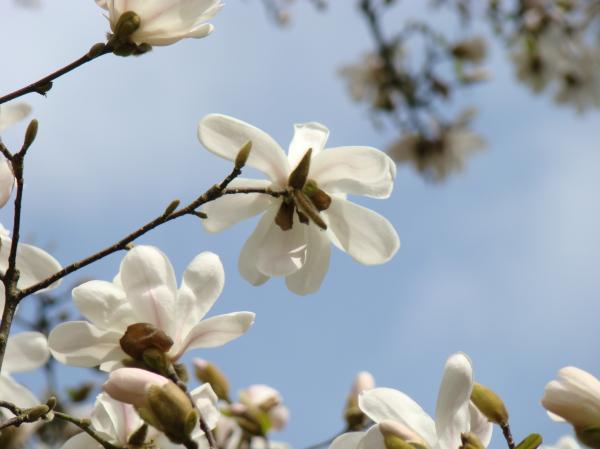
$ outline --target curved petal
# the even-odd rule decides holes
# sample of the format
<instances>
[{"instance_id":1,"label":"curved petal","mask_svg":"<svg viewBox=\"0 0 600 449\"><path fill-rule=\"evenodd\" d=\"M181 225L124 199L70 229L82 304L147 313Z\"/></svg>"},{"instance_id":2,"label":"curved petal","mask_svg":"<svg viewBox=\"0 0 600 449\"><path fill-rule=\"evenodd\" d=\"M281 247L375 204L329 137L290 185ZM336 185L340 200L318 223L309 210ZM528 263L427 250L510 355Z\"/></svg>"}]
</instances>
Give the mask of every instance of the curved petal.
<instances>
[{"instance_id":1,"label":"curved petal","mask_svg":"<svg viewBox=\"0 0 600 449\"><path fill-rule=\"evenodd\" d=\"M178 293L176 313L177 336L174 340L179 340L181 335L186 336L197 323L205 316L221 293L224 287L225 273L219 256L211 252L203 252L194 258L184 273L182 283Z\"/></svg>"},{"instance_id":2,"label":"curved petal","mask_svg":"<svg viewBox=\"0 0 600 449\"><path fill-rule=\"evenodd\" d=\"M202 211L208 216L202 222L205 229L209 232L219 232L226 229L243 220L251 217L265 211L274 202L274 198L268 195L259 193L251 193L249 194L238 194L226 195L208 203L203 206ZM269 188L272 184L269 180L261 180L238 178L230 183L229 188Z\"/></svg>"},{"instance_id":3,"label":"curved petal","mask_svg":"<svg viewBox=\"0 0 600 449\"><path fill-rule=\"evenodd\" d=\"M387 449L385 444L383 435L379 429L379 425L375 425L370 428L366 433L362 439L359 444L358 449Z\"/></svg>"},{"instance_id":4,"label":"curved petal","mask_svg":"<svg viewBox=\"0 0 600 449\"><path fill-rule=\"evenodd\" d=\"M451 356L446 363L436 406L436 427L440 449L454 449L461 445L461 433L470 431L470 417L469 406L473 383L473 375L471 363L466 354L458 353Z\"/></svg>"},{"instance_id":5,"label":"curved petal","mask_svg":"<svg viewBox=\"0 0 600 449\"><path fill-rule=\"evenodd\" d=\"M86 318L99 328L108 330L123 331L131 324L135 323L136 319L132 308L122 288L110 282L97 280L93 280L82 284L72 290L72 294L75 305L85 318Z\"/></svg>"},{"instance_id":6,"label":"curved petal","mask_svg":"<svg viewBox=\"0 0 600 449\"><path fill-rule=\"evenodd\" d=\"M49 254L41 249L27 244L19 243L17 249L16 266L20 272L18 287L22 289L27 288L51 276L62 268L59 262ZM0 258L0 272L4 273L8 267L8 259L12 240L6 236L1 235ZM49 287L41 291L47 290L55 287L59 285L60 281L57 281Z\"/></svg>"},{"instance_id":7,"label":"curved petal","mask_svg":"<svg viewBox=\"0 0 600 449\"><path fill-rule=\"evenodd\" d=\"M10 373L34 370L45 364L48 360L50 355L46 338L44 335L38 332L23 332L10 337L7 344L2 372Z\"/></svg>"},{"instance_id":8,"label":"curved petal","mask_svg":"<svg viewBox=\"0 0 600 449\"><path fill-rule=\"evenodd\" d=\"M286 284L289 290L300 295L305 295L316 292L320 287L329 267L331 249L331 245L327 233L319 229L316 225L310 224L307 231L307 236L308 240L307 244L306 259L304 264L301 269L286 277Z\"/></svg>"},{"instance_id":9,"label":"curved petal","mask_svg":"<svg viewBox=\"0 0 600 449\"><path fill-rule=\"evenodd\" d=\"M396 173L396 165L388 155L383 152L371 147L340 147L326 150L312 160L310 173L310 177L316 181L321 189L331 193L345 193L378 198L387 198L391 194Z\"/></svg>"},{"instance_id":10,"label":"curved petal","mask_svg":"<svg viewBox=\"0 0 600 449\"><path fill-rule=\"evenodd\" d=\"M263 216L260 220L255 229L242 248L238 262L238 268L242 277L255 286L265 283L270 277L260 272L257 267L257 254L261 244L270 228L278 208L278 203L275 203Z\"/></svg>"},{"instance_id":11,"label":"curved petal","mask_svg":"<svg viewBox=\"0 0 600 449\"><path fill-rule=\"evenodd\" d=\"M21 408L28 408L33 407L39 404L39 400L27 388L20 384L10 377L4 374L0 374L0 398L5 401L12 403Z\"/></svg>"},{"instance_id":12,"label":"curved petal","mask_svg":"<svg viewBox=\"0 0 600 449\"><path fill-rule=\"evenodd\" d=\"M183 343L182 347L171 349L176 354L171 358L178 359L187 349L206 348L221 346L243 335L250 327L254 322L255 314L251 312L236 312L233 313L215 316L202 321L195 326L187 336Z\"/></svg>"},{"instance_id":13,"label":"curved petal","mask_svg":"<svg viewBox=\"0 0 600 449\"><path fill-rule=\"evenodd\" d=\"M190 394L198 411L206 423L209 429L214 429L216 426L221 416L220 412L216 407L218 399L210 384L206 383L191 391Z\"/></svg>"},{"instance_id":14,"label":"curved petal","mask_svg":"<svg viewBox=\"0 0 600 449\"><path fill-rule=\"evenodd\" d=\"M429 447L434 447L437 443L437 439L434 421L417 403L404 393L390 388L375 388L375 389L364 391L359 396L359 408L371 419L377 423L387 420L396 421L406 426L415 432L426 442Z\"/></svg>"},{"instance_id":15,"label":"curved petal","mask_svg":"<svg viewBox=\"0 0 600 449\"><path fill-rule=\"evenodd\" d=\"M107 393L102 393L97 397L91 419L92 426L95 430L101 433L110 441L119 444L127 444L129 436L142 425L142 421L134 409L132 405L123 403L111 398Z\"/></svg>"},{"instance_id":16,"label":"curved petal","mask_svg":"<svg viewBox=\"0 0 600 449\"><path fill-rule=\"evenodd\" d=\"M263 131L247 123L229 116L217 114L211 114L204 117L198 125L198 137L201 143L210 151L223 158L234 161L239 151L248 141L252 141L252 149L248 158L246 165L256 168L264 173L281 187L287 185L287 178L290 171L287 157L277 142Z\"/></svg>"},{"instance_id":17,"label":"curved petal","mask_svg":"<svg viewBox=\"0 0 600 449\"><path fill-rule=\"evenodd\" d=\"M366 265L373 265L385 263L391 259L400 247L399 237L391 223L382 216L366 208L340 198L332 197L331 207L322 213L328 222L329 230L329 235L332 241L338 248L347 253L355 260Z\"/></svg>"},{"instance_id":18,"label":"curved petal","mask_svg":"<svg viewBox=\"0 0 600 449\"><path fill-rule=\"evenodd\" d=\"M493 425L477 408L472 402L469 403L470 425L470 432L474 433L479 439L483 445L483 446L487 448L491 441L493 430Z\"/></svg>"},{"instance_id":19,"label":"curved petal","mask_svg":"<svg viewBox=\"0 0 600 449\"><path fill-rule=\"evenodd\" d=\"M87 433L82 432L72 437L64 443L61 449L101 449L101 446L91 437Z\"/></svg>"},{"instance_id":20,"label":"curved petal","mask_svg":"<svg viewBox=\"0 0 600 449\"><path fill-rule=\"evenodd\" d=\"M361 441L366 434L366 432L347 432L335 438L329 447L329 449L357 449Z\"/></svg>"},{"instance_id":21,"label":"curved petal","mask_svg":"<svg viewBox=\"0 0 600 449\"><path fill-rule=\"evenodd\" d=\"M260 272L267 276L287 276L301 269L305 262L307 250L307 226L299 222L295 214L292 229L284 231L273 221L270 224L269 228L258 246L256 256L256 266Z\"/></svg>"},{"instance_id":22,"label":"curved petal","mask_svg":"<svg viewBox=\"0 0 600 449\"><path fill-rule=\"evenodd\" d=\"M176 327L175 319L176 311L177 285L172 265L166 255L156 247L140 245L129 251L122 261L120 271L120 278L125 292L138 321L149 323L164 331L168 336L175 335Z\"/></svg>"},{"instance_id":23,"label":"curved petal","mask_svg":"<svg viewBox=\"0 0 600 449\"><path fill-rule=\"evenodd\" d=\"M309 149L312 149L311 165L315 158L324 148L329 136L329 129L320 123L312 122L311 123L297 124L294 125L294 134L288 150L288 157L290 169L294 169L304 156Z\"/></svg>"},{"instance_id":24,"label":"curved petal","mask_svg":"<svg viewBox=\"0 0 600 449\"><path fill-rule=\"evenodd\" d=\"M3 158L0 162L0 208L4 206L8 201L9 199L15 184L15 178L9 161Z\"/></svg>"},{"instance_id":25,"label":"curved petal","mask_svg":"<svg viewBox=\"0 0 600 449\"><path fill-rule=\"evenodd\" d=\"M120 347L119 342L122 334L112 331L104 331L85 321L71 321L57 326L49 335L48 344L53 357L62 363L83 367L95 367L107 361L120 360L127 357Z\"/></svg>"},{"instance_id":26,"label":"curved petal","mask_svg":"<svg viewBox=\"0 0 600 449\"><path fill-rule=\"evenodd\" d=\"M10 126L15 123L22 120L30 114L31 110L31 106L25 103L21 102L11 103L4 105L0 105L0 133L1 133Z\"/></svg>"}]
</instances>

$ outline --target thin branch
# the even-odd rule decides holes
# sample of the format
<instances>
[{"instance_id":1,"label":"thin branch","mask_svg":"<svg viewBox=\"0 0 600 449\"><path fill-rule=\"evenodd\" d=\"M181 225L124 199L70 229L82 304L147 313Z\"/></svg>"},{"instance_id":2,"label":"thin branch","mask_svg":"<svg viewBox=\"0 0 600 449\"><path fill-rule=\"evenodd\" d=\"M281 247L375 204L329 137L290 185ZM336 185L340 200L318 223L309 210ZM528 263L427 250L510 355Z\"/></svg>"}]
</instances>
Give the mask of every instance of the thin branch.
<instances>
[{"instance_id":1,"label":"thin branch","mask_svg":"<svg viewBox=\"0 0 600 449\"><path fill-rule=\"evenodd\" d=\"M52 87L52 82L63 75L74 70L79 67L99 57L112 52L113 51L111 45L100 43L93 46L88 53L73 62L43 78L37 81L4 96L0 97L0 104L2 104L29 93L37 93L43 95Z\"/></svg>"},{"instance_id":2,"label":"thin branch","mask_svg":"<svg viewBox=\"0 0 600 449\"><path fill-rule=\"evenodd\" d=\"M278 197L285 196L288 192L284 190L276 191L269 188L227 188L222 193L223 195L238 194L246 194L257 193L264 194L272 196L276 198Z\"/></svg>"},{"instance_id":3,"label":"thin branch","mask_svg":"<svg viewBox=\"0 0 600 449\"><path fill-rule=\"evenodd\" d=\"M78 427L86 433L106 449L125 449L124 447L118 446L111 443L102 438L102 437L91 428L91 421L83 419L78 419L64 413L58 412L54 412L54 417L71 423Z\"/></svg>"},{"instance_id":4,"label":"thin branch","mask_svg":"<svg viewBox=\"0 0 600 449\"><path fill-rule=\"evenodd\" d=\"M505 439L509 448L510 449L515 449L515 443L508 423L507 423L503 425L502 424L501 428Z\"/></svg>"}]
</instances>

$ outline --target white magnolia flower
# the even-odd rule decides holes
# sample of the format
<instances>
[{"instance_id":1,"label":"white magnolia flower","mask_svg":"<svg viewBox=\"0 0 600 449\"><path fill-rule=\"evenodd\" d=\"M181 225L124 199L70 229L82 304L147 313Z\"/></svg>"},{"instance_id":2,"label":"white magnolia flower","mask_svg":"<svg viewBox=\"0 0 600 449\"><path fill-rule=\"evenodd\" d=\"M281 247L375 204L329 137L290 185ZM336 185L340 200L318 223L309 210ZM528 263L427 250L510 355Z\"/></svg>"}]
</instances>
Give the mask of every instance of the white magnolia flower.
<instances>
[{"instance_id":1,"label":"white magnolia flower","mask_svg":"<svg viewBox=\"0 0 600 449\"><path fill-rule=\"evenodd\" d=\"M122 14L129 11L135 12L140 18L141 22L140 26L131 36L131 40L138 45L144 44L160 46L169 45L185 38L202 38L211 33L214 27L210 24L205 22L215 16L223 6L220 0L97 0L97 4L108 12L108 17L113 33L118 21Z\"/></svg>"},{"instance_id":2,"label":"white magnolia flower","mask_svg":"<svg viewBox=\"0 0 600 449\"><path fill-rule=\"evenodd\" d=\"M269 386L261 384L255 384L239 392L240 404L244 409L257 409L266 413L270 423L270 430L277 431L281 430L288 424L290 412L288 408L283 405L283 400L279 392L273 388Z\"/></svg>"},{"instance_id":3,"label":"white magnolia flower","mask_svg":"<svg viewBox=\"0 0 600 449\"><path fill-rule=\"evenodd\" d=\"M0 105L0 134L7 129L7 128L15 123L20 121L27 117L31 112L31 106L25 103L20 102L16 103L11 103Z\"/></svg>"},{"instance_id":4,"label":"white magnolia flower","mask_svg":"<svg viewBox=\"0 0 600 449\"><path fill-rule=\"evenodd\" d=\"M540 446L540 449L581 449L581 447L576 440L576 439L569 435L560 438L557 443L551 446L545 445Z\"/></svg>"},{"instance_id":5,"label":"white magnolia flower","mask_svg":"<svg viewBox=\"0 0 600 449\"><path fill-rule=\"evenodd\" d=\"M0 158L0 208L6 204L10 198L12 192L15 185L15 179L10 162L4 158Z\"/></svg>"},{"instance_id":6,"label":"white magnolia flower","mask_svg":"<svg viewBox=\"0 0 600 449\"><path fill-rule=\"evenodd\" d=\"M147 323L164 332L174 342L167 355L175 362L187 349L217 347L235 339L247 331L254 321L254 312L238 312L202 319L220 295L224 285L224 270L219 258L215 253L204 252L194 258L184 273L181 285L178 290L172 265L164 253L152 246L136 246L123 258L119 273L112 282L96 280L84 283L73 290L74 304L89 321L76 321L64 323L56 327L49 336L49 345L54 357L61 362L78 366L89 367L100 365L103 370L111 370L127 356L121 348L119 341L129 326L138 323Z\"/></svg>"},{"instance_id":7,"label":"white magnolia flower","mask_svg":"<svg viewBox=\"0 0 600 449\"><path fill-rule=\"evenodd\" d=\"M352 432L341 435L331 444L330 449L386 449L382 432L392 432L409 442L419 443L430 449L455 449L461 446L461 433L470 432L476 434L486 448L491 439L492 425L475 407L470 400L473 383L473 375L471 363L466 355L457 352L449 358L446 364L437 402L435 420L425 413L418 404L402 392L387 388L377 388L363 392L359 399L359 407L376 424L365 432Z\"/></svg>"},{"instance_id":8,"label":"white magnolia flower","mask_svg":"<svg viewBox=\"0 0 600 449\"><path fill-rule=\"evenodd\" d=\"M600 381L596 377L585 371L575 367L565 367L558 371L558 380L553 380L546 385L544 394L541 403L550 413L552 418L560 420L566 420L576 428L583 429L600 425Z\"/></svg>"},{"instance_id":9,"label":"white magnolia flower","mask_svg":"<svg viewBox=\"0 0 600 449\"><path fill-rule=\"evenodd\" d=\"M390 222L379 214L346 200L346 194L353 194L385 199L391 194L395 172L394 162L384 153L369 147L341 147L324 150L329 133L327 128L317 123L298 124L287 155L269 135L256 127L231 117L220 115L208 115L199 122L198 137L208 150L226 159L235 160L239 150L249 140L253 146L246 164L261 171L267 176L268 180L236 179L229 187L268 188L287 192L285 199L257 193L240 195L227 195L206 205L203 210L209 217L202 222L209 232L221 231L244 219L264 212L255 230L242 249L238 267L243 277L254 285L260 285L273 276L285 276L288 288L298 294L312 293L318 289L328 269L331 243L365 265L380 264L389 261L400 247L399 237ZM308 173L302 180L305 187L289 186L289 179L303 159Z\"/></svg>"},{"instance_id":10,"label":"white magnolia flower","mask_svg":"<svg viewBox=\"0 0 600 449\"><path fill-rule=\"evenodd\" d=\"M129 439L141 426L143 422L132 405L120 402L112 398L107 393L102 393L97 397L91 417L91 427L103 438L113 444L125 447ZM102 449L101 445L87 434L83 432L72 437L64 443L61 449ZM182 447L171 442L162 434L154 430L147 436L147 441L154 440L155 444L162 449L178 449ZM198 425L192 434L192 439L198 443L200 449L208 449L208 443ZM190 393L195 401L202 401L207 400L207 388L203 385ZM204 417L213 428L219 415L218 414Z\"/></svg>"}]
</instances>

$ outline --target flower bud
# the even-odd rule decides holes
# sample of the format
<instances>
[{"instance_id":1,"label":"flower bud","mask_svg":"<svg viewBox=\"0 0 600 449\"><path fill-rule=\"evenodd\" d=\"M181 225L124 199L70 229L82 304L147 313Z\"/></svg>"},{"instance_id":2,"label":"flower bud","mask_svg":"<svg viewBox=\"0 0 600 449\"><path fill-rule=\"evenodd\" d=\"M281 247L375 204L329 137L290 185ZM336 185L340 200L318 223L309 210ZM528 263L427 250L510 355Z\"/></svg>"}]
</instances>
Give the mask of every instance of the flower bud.
<instances>
[{"instance_id":1,"label":"flower bud","mask_svg":"<svg viewBox=\"0 0 600 449\"><path fill-rule=\"evenodd\" d=\"M120 345L123 351L135 360L142 361L144 357L144 352L148 349L155 349L161 352L165 353L169 351L173 344L172 339L163 332L152 325L147 323L137 323L129 326L124 335L120 340Z\"/></svg>"},{"instance_id":2,"label":"flower bud","mask_svg":"<svg viewBox=\"0 0 600 449\"><path fill-rule=\"evenodd\" d=\"M245 166L251 151L252 147L252 141L248 140L241 148L238 153L235 160L235 166L237 169L241 169Z\"/></svg>"},{"instance_id":3,"label":"flower bud","mask_svg":"<svg viewBox=\"0 0 600 449\"><path fill-rule=\"evenodd\" d=\"M108 379L103 387L104 391L115 400L122 402L131 404L138 408L144 406L147 401L146 397L148 389L152 386L162 386L170 382L167 378L143 369L135 368L120 368L110 373Z\"/></svg>"},{"instance_id":4,"label":"flower bud","mask_svg":"<svg viewBox=\"0 0 600 449\"><path fill-rule=\"evenodd\" d=\"M501 398L491 390L475 382L471 395L471 400L480 412L491 422L502 426L508 424L508 412Z\"/></svg>"},{"instance_id":5,"label":"flower bud","mask_svg":"<svg viewBox=\"0 0 600 449\"><path fill-rule=\"evenodd\" d=\"M22 151L26 151L31 145L34 142L37 135L39 122L34 118L29 124L26 131L24 141L22 148Z\"/></svg>"},{"instance_id":6,"label":"flower bud","mask_svg":"<svg viewBox=\"0 0 600 449\"><path fill-rule=\"evenodd\" d=\"M529 435L518 444L515 449L536 449L543 443L541 435L534 433L533 433Z\"/></svg>"},{"instance_id":7,"label":"flower bud","mask_svg":"<svg viewBox=\"0 0 600 449\"><path fill-rule=\"evenodd\" d=\"M461 433L461 445L459 449L485 449L485 447L477 436L473 432Z\"/></svg>"},{"instance_id":8,"label":"flower bud","mask_svg":"<svg viewBox=\"0 0 600 449\"><path fill-rule=\"evenodd\" d=\"M346 406L344 410L344 418L347 424L347 428L350 430L358 430L362 428L366 422L367 418L359 407L358 404L358 397L361 392L375 387L375 383L371 374L365 371L358 373L354 380L350 393L347 399Z\"/></svg>"},{"instance_id":9,"label":"flower bud","mask_svg":"<svg viewBox=\"0 0 600 449\"><path fill-rule=\"evenodd\" d=\"M295 189L302 189L307 181L310 169L310 165L312 154L312 148L309 148L297 166L292 172L289 176L288 181L289 186Z\"/></svg>"},{"instance_id":10,"label":"flower bud","mask_svg":"<svg viewBox=\"0 0 600 449\"><path fill-rule=\"evenodd\" d=\"M113 29L114 35L118 40L125 43L129 41L132 34L140 27L141 23L141 19L135 12L131 11L127 11L122 14L119 18Z\"/></svg>"},{"instance_id":11,"label":"flower bud","mask_svg":"<svg viewBox=\"0 0 600 449\"><path fill-rule=\"evenodd\" d=\"M202 382L210 384L218 398L225 401L229 402L229 384L226 377L214 364L202 359L195 359L193 363L195 368L196 377Z\"/></svg>"},{"instance_id":12,"label":"flower bud","mask_svg":"<svg viewBox=\"0 0 600 449\"><path fill-rule=\"evenodd\" d=\"M399 422L389 420L385 420L379 423L379 429L383 437L386 449L415 449L415 447L426 446L422 439L410 429Z\"/></svg>"},{"instance_id":13,"label":"flower bud","mask_svg":"<svg viewBox=\"0 0 600 449\"><path fill-rule=\"evenodd\" d=\"M293 202L289 202L284 199L275 217L275 222L281 230L285 231L290 230L293 226L293 214L295 207Z\"/></svg>"}]
</instances>

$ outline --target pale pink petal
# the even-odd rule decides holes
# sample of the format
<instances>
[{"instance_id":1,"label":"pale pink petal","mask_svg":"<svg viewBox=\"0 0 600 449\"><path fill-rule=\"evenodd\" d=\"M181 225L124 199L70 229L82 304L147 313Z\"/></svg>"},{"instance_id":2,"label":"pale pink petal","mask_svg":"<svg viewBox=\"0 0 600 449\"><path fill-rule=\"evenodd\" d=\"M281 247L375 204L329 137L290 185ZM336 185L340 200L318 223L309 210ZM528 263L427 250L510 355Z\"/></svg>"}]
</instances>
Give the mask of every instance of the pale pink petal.
<instances>
[{"instance_id":1,"label":"pale pink petal","mask_svg":"<svg viewBox=\"0 0 600 449\"><path fill-rule=\"evenodd\" d=\"M103 386L103 390L111 397L117 401L133 405L133 406L140 407L146 403L146 393L151 386L162 386L170 382L170 380L160 375L143 369L135 368L120 368L110 373L108 379Z\"/></svg>"}]
</instances>

